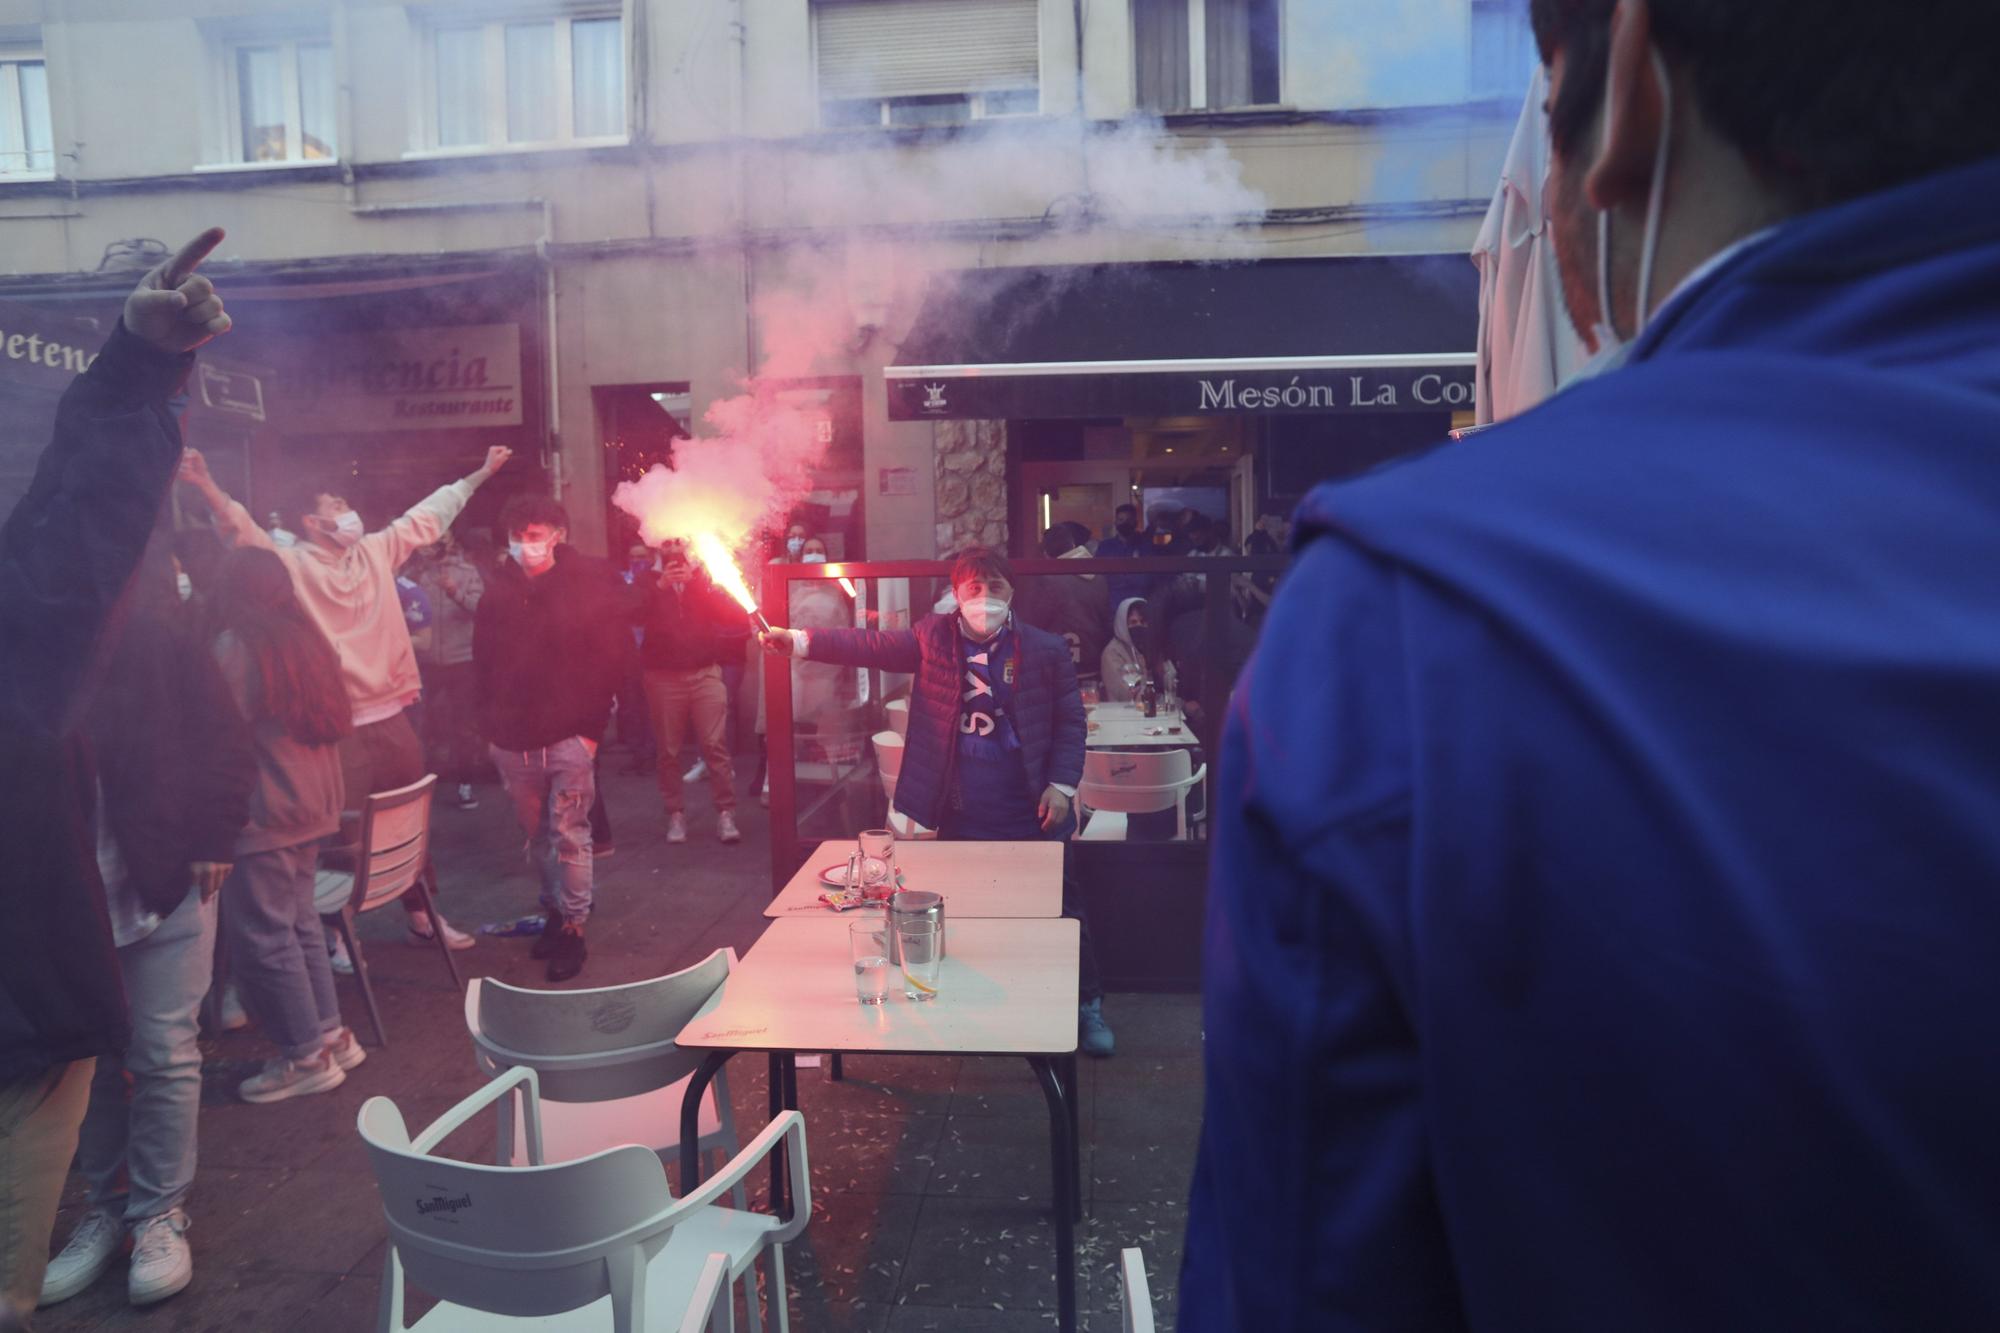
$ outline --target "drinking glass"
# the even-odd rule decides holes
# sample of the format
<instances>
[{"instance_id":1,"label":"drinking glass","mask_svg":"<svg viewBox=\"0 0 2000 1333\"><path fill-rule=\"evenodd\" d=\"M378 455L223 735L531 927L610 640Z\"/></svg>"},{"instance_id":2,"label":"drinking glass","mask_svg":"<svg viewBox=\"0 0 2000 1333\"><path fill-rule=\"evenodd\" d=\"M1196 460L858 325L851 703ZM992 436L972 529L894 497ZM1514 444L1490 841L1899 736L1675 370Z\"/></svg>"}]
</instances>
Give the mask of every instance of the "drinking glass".
<instances>
[{"instance_id":1,"label":"drinking glass","mask_svg":"<svg viewBox=\"0 0 2000 1333\"><path fill-rule=\"evenodd\" d=\"M1122 668L1121 678L1129 694L1136 689L1143 676L1141 668L1135 663L1128 663Z\"/></svg>"},{"instance_id":2,"label":"drinking glass","mask_svg":"<svg viewBox=\"0 0 2000 1333\"><path fill-rule=\"evenodd\" d=\"M894 835L889 829L863 831L857 838L863 874L863 892L870 897L885 897L894 890L895 868Z\"/></svg>"},{"instance_id":3,"label":"drinking glass","mask_svg":"<svg viewBox=\"0 0 2000 1333\"><path fill-rule=\"evenodd\" d=\"M1080 691L1081 701L1086 708L1095 707L1100 701L1100 686L1095 680L1080 684Z\"/></svg>"},{"instance_id":4,"label":"drinking glass","mask_svg":"<svg viewBox=\"0 0 2000 1333\"><path fill-rule=\"evenodd\" d=\"M905 996L912 1001L927 1002L937 998L941 960L939 922L928 918L899 919L894 926L898 934Z\"/></svg>"},{"instance_id":5,"label":"drinking glass","mask_svg":"<svg viewBox=\"0 0 2000 1333\"><path fill-rule=\"evenodd\" d=\"M888 924L883 915L870 913L863 919L849 921L849 936L852 961L858 998L864 1005L882 1005L887 998L891 965L888 956Z\"/></svg>"}]
</instances>

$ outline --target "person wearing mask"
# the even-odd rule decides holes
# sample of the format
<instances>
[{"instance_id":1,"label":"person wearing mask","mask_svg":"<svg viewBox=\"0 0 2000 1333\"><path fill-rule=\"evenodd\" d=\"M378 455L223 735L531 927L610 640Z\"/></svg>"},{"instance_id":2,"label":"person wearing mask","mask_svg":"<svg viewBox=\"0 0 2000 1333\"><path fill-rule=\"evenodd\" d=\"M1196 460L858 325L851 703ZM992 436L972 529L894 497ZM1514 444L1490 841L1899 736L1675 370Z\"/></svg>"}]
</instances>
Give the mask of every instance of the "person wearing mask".
<instances>
[{"instance_id":1,"label":"person wearing mask","mask_svg":"<svg viewBox=\"0 0 2000 1333\"><path fill-rule=\"evenodd\" d=\"M423 742L430 764L439 774L442 783L453 785L455 805L466 811L479 806L472 784L490 772L477 734L472 663L472 632L477 607L484 592L484 578L464 552L451 528L445 530L415 574L432 610L428 641L417 649L423 689Z\"/></svg>"},{"instance_id":2,"label":"person wearing mask","mask_svg":"<svg viewBox=\"0 0 2000 1333\"><path fill-rule=\"evenodd\" d=\"M297 536L284 526L284 520L280 512L274 509L266 515L266 531L274 547L279 548L291 547L297 544Z\"/></svg>"},{"instance_id":3,"label":"person wearing mask","mask_svg":"<svg viewBox=\"0 0 2000 1333\"><path fill-rule=\"evenodd\" d=\"M1181 1283L1180 1327L1603 1330L2000 1328L2000 967L2000 707L2000 632L1990 572L2000 564L2000 220L2000 122L1990 103L1997 12L1987 0L1936 0L1917 9L1856 0L1532 0L1530 15L1548 79L1549 182L1542 196L1564 304L1598 371L1489 431L1309 494L1258 653L1233 693L1222 752L1204 971L1206 1099Z\"/></svg>"},{"instance_id":4,"label":"person wearing mask","mask_svg":"<svg viewBox=\"0 0 2000 1333\"><path fill-rule=\"evenodd\" d=\"M1017 603L1018 614L1027 622L1057 635L1067 644L1082 689L1097 684L1100 661L1113 630L1108 582L1091 572L1072 575L1045 575L1032 578L1021 588ZM1042 553L1051 559L1080 560L1090 558L1086 532L1079 524L1066 522L1054 524L1042 537Z\"/></svg>"},{"instance_id":5,"label":"person wearing mask","mask_svg":"<svg viewBox=\"0 0 2000 1333\"><path fill-rule=\"evenodd\" d=\"M632 613L614 569L567 544L567 512L549 496L523 493L509 499L499 520L509 539L509 557L489 583L475 615L473 656L480 724L526 843L527 858L539 875L544 926L530 954L547 962L548 981L564 982L580 973L587 956L584 928L593 904L593 842L589 812L596 794L595 759L611 715Z\"/></svg>"},{"instance_id":6,"label":"person wearing mask","mask_svg":"<svg viewBox=\"0 0 2000 1333\"><path fill-rule=\"evenodd\" d=\"M52 434L26 490L0 529L0 771L7 775L8 798L0 803L0 842L8 861L0 880L0 907L13 927L0 935L0 1320L23 1321L41 1295L57 1207L88 1103L96 1059L128 1051L132 1037L92 838L94 773L84 728L93 669L116 642L115 617L172 485L183 440L169 404L191 373L194 349L231 327L219 294L196 269L225 235L212 227L141 278L99 354L64 392Z\"/></svg>"},{"instance_id":7,"label":"person wearing mask","mask_svg":"<svg viewBox=\"0 0 2000 1333\"><path fill-rule=\"evenodd\" d=\"M1072 661L1062 639L1013 617L1014 584L1004 555L975 546L957 555L949 575L957 609L951 614L931 613L905 631L780 628L759 636L768 652L806 660L916 675L896 809L946 840L1056 840L1066 842L1074 826L1074 797L1083 768L1087 723ZM1114 1052L1114 1038L1102 1014L1102 993L1087 922L1082 925L1079 1033L1083 1050L1100 1058ZM1074 885L1064 874L1064 914L1084 921Z\"/></svg>"},{"instance_id":8,"label":"person wearing mask","mask_svg":"<svg viewBox=\"0 0 2000 1333\"><path fill-rule=\"evenodd\" d=\"M282 1052L237 1089L244 1101L263 1104L331 1090L366 1056L341 1015L314 893L320 843L339 831L345 794L339 744L353 729L339 658L296 594L295 582L277 553L259 547L238 547L220 569L213 653L254 739L258 768L248 822L236 844L235 867L223 891L222 930L244 1007Z\"/></svg>"},{"instance_id":9,"label":"person wearing mask","mask_svg":"<svg viewBox=\"0 0 2000 1333\"><path fill-rule=\"evenodd\" d=\"M812 538L813 534L809 526L799 521L795 521L788 525L781 551L772 557L771 563L796 563L801 562L808 540Z\"/></svg>"},{"instance_id":10,"label":"person wearing mask","mask_svg":"<svg viewBox=\"0 0 2000 1333\"><path fill-rule=\"evenodd\" d=\"M648 709L655 731L656 769L670 843L684 843L688 837L681 749L691 734L706 771L716 809L717 839L731 845L742 839L735 817L736 796L727 730L728 699L721 666L741 654L744 614L693 562L683 541L671 540L661 546L661 568L642 608L644 636L641 655Z\"/></svg>"},{"instance_id":11,"label":"person wearing mask","mask_svg":"<svg viewBox=\"0 0 2000 1333\"><path fill-rule=\"evenodd\" d=\"M1137 506L1128 503L1117 506L1114 512L1114 531L1098 543L1096 554L1099 559L1118 558L1133 558L1153 554L1150 541L1142 530ZM1114 605L1130 598L1144 596L1149 579L1143 575L1113 574L1107 577L1108 600Z\"/></svg>"},{"instance_id":12,"label":"person wearing mask","mask_svg":"<svg viewBox=\"0 0 2000 1333\"><path fill-rule=\"evenodd\" d=\"M1153 668L1147 654L1148 636L1147 603L1143 598L1129 598L1120 604L1113 621L1115 635L1103 648L1100 659L1100 672L1105 701L1111 702L1131 702L1136 696L1140 683L1152 676ZM1162 691L1173 692L1177 683L1173 662L1162 661L1163 678L1159 683Z\"/></svg>"},{"instance_id":13,"label":"person wearing mask","mask_svg":"<svg viewBox=\"0 0 2000 1333\"><path fill-rule=\"evenodd\" d=\"M331 863L352 866L360 834L360 807L369 794L397 790L422 779L427 771L423 748L406 710L421 694L421 679L397 581L398 571L417 550L438 541L476 491L508 461L512 450L494 445L479 470L432 493L386 527L371 534L334 483L311 480L299 485L284 516L300 524L300 542L291 548L277 548L241 505L219 487L198 450L186 451L181 477L205 499L223 536L237 545L276 549L294 580L302 604L339 654L354 727L341 745L345 793L352 804L339 841L328 850ZM438 929L452 949L470 949L476 940L443 921L431 922L414 892L404 898L411 943L428 947Z\"/></svg>"},{"instance_id":14,"label":"person wearing mask","mask_svg":"<svg viewBox=\"0 0 2000 1333\"><path fill-rule=\"evenodd\" d=\"M1260 512L1255 527L1246 539L1245 554L1252 556L1269 556L1281 554L1287 549L1289 538L1289 523L1285 512L1275 508L1267 508ZM1268 609L1277 584L1277 573L1258 573L1239 577L1237 588L1239 605L1246 619L1259 623Z\"/></svg>"},{"instance_id":15,"label":"person wearing mask","mask_svg":"<svg viewBox=\"0 0 2000 1333\"><path fill-rule=\"evenodd\" d=\"M194 1180L202 1058L197 1042L198 1011L212 979L217 894L231 867L256 768L250 735L171 571L178 567L163 524L129 593L129 610L85 723L98 769L97 858L133 1032L123 1052L99 1057L80 1138L79 1159L88 1205L44 1279L39 1303L47 1307L94 1285L131 1239L127 1292L132 1305L150 1305L180 1292L193 1278L186 1205Z\"/></svg>"}]
</instances>

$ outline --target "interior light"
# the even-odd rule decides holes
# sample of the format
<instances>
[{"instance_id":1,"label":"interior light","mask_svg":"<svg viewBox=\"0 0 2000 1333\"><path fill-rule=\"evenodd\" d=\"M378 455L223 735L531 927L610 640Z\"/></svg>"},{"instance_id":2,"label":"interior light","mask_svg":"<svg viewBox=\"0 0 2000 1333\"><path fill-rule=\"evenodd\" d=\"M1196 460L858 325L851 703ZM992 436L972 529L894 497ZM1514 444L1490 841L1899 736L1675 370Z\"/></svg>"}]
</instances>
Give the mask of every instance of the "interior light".
<instances>
[{"instance_id":1,"label":"interior light","mask_svg":"<svg viewBox=\"0 0 2000 1333\"><path fill-rule=\"evenodd\" d=\"M1051 495L1045 491L1041 498L1041 517L1042 527L1045 531L1052 526L1051 521Z\"/></svg>"}]
</instances>

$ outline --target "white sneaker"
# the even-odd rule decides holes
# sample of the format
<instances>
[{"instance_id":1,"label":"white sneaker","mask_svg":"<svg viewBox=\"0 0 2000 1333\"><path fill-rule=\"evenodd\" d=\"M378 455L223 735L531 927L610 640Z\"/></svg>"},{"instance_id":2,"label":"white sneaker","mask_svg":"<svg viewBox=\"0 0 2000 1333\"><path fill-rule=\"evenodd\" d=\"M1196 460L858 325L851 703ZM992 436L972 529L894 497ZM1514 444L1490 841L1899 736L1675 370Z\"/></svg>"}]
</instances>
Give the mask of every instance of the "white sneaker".
<instances>
[{"instance_id":1,"label":"white sneaker","mask_svg":"<svg viewBox=\"0 0 2000 1333\"><path fill-rule=\"evenodd\" d=\"M344 940L337 936L333 936L329 959L331 969L334 973L345 976L354 976L355 969Z\"/></svg>"},{"instance_id":2,"label":"white sneaker","mask_svg":"<svg viewBox=\"0 0 2000 1333\"><path fill-rule=\"evenodd\" d=\"M332 1058L330 1053L324 1046L318 1053L303 1060L273 1059L267 1062L262 1072L244 1081L238 1090L243 1100L255 1104L271 1103L335 1088L345 1081L346 1073Z\"/></svg>"},{"instance_id":3,"label":"white sneaker","mask_svg":"<svg viewBox=\"0 0 2000 1333\"><path fill-rule=\"evenodd\" d=\"M423 911L413 911L408 914L409 942L419 947L432 945L434 941L431 916ZM439 915L437 922L451 951L461 951L473 948L477 941L474 937L454 928Z\"/></svg>"},{"instance_id":4,"label":"white sneaker","mask_svg":"<svg viewBox=\"0 0 2000 1333\"><path fill-rule=\"evenodd\" d=\"M124 1239L124 1229L119 1219L101 1209L91 1208L80 1218L64 1248L48 1265L38 1303L44 1307L69 1299L93 1285L118 1255Z\"/></svg>"},{"instance_id":5,"label":"white sneaker","mask_svg":"<svg viewBox=\"0 0 2000 1333\"><path fill-rule=\"evenodd\" d=\"M225 983L219 1007L219 1019L222 1030L228 1032L244 1030L250 1026L250 1020L241 1001L240 992L234 981Z\"/></svg>"},{"instance_id":6,"label":"white sneaker","mask_svg":"<svg viewBox=\"0 0 2000 1333\"><path fill-rule=\"evenodd\" d=\"M698 759L695 765L685 772L683 776L683 781L689 783L695 782L708 774L709 768L704 759Z\"/></svg>"},{"instance_id":7,"label":"white sneaker","mask_svg":"<svg viewBox=\"0 0 2000 1333\"><path fill-rule=\"evenodd\" d=\"M191 1252L184 1235L191 1222L184 1210L176 1208L165 1214L142 1221L133 1228L134 1245L128 1277L128 1298L135 1307L149 1305L177 1294L190 1284L193 1274Z\"/></svg>"},{"instance_id":8,"label":"white sneaker","mask_svg":"<svg viewBox=\"0 0 2000 1333\"><path fill-rule=\"evenodd\" d=\"M741 842L742 836L734 817L733 812L725 810L718 813L717 830L719 840L727 845Z\"/></svg>"},{"instance_id":9,"label":"white sneaker","mask_svg":"<svg viewBox=\"0 0 2000 1333\"><path fill-rule=\"evenodd\" d=\"M367 1054L350 1027L343 1026L328 1036L325 1049L329 1052L335 1064L343 1071L351 1071L366 1060Z\"/></svg>"},{"instance_id":10,"label":"white sneaker","mask_svg":"<svg viewBox=\"0 0 2000 1333\"><path fill-rule=\"evenodd\" d=\"M670 843L678 844L687 842L688 832L686 819L683 812L669 813L666 840Z\"/></svg>"},{"instance_id":11,"label":"white sneaker","mask_svg":"<svg viewBox=\"0 0 2000 1333\"><path fill-rule=\"evenodd\" d=\"M471 784L467 783L457 784L456 795L456 803L458 808L462 810L478 809L479 803Z\"/></svg>"}]
</instances>

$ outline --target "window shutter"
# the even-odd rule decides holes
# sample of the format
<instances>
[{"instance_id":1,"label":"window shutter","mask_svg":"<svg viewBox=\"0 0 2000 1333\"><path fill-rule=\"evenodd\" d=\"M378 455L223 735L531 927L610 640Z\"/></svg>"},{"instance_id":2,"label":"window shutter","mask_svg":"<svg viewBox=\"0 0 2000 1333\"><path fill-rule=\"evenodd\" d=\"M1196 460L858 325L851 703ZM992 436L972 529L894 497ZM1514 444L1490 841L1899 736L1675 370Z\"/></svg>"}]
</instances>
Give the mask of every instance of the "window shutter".
<instances>
[{"instance_id":1,"label":"window shutter","mask_svg":"<svg viewBox=\"0 0 2000 1333\"><path fill-rule=\"evenodd\" d=\"M874 99L1039 87L1039 50L1036 0L816 0L813 11L820 99Z\"/></svg>"}]
</instances>

